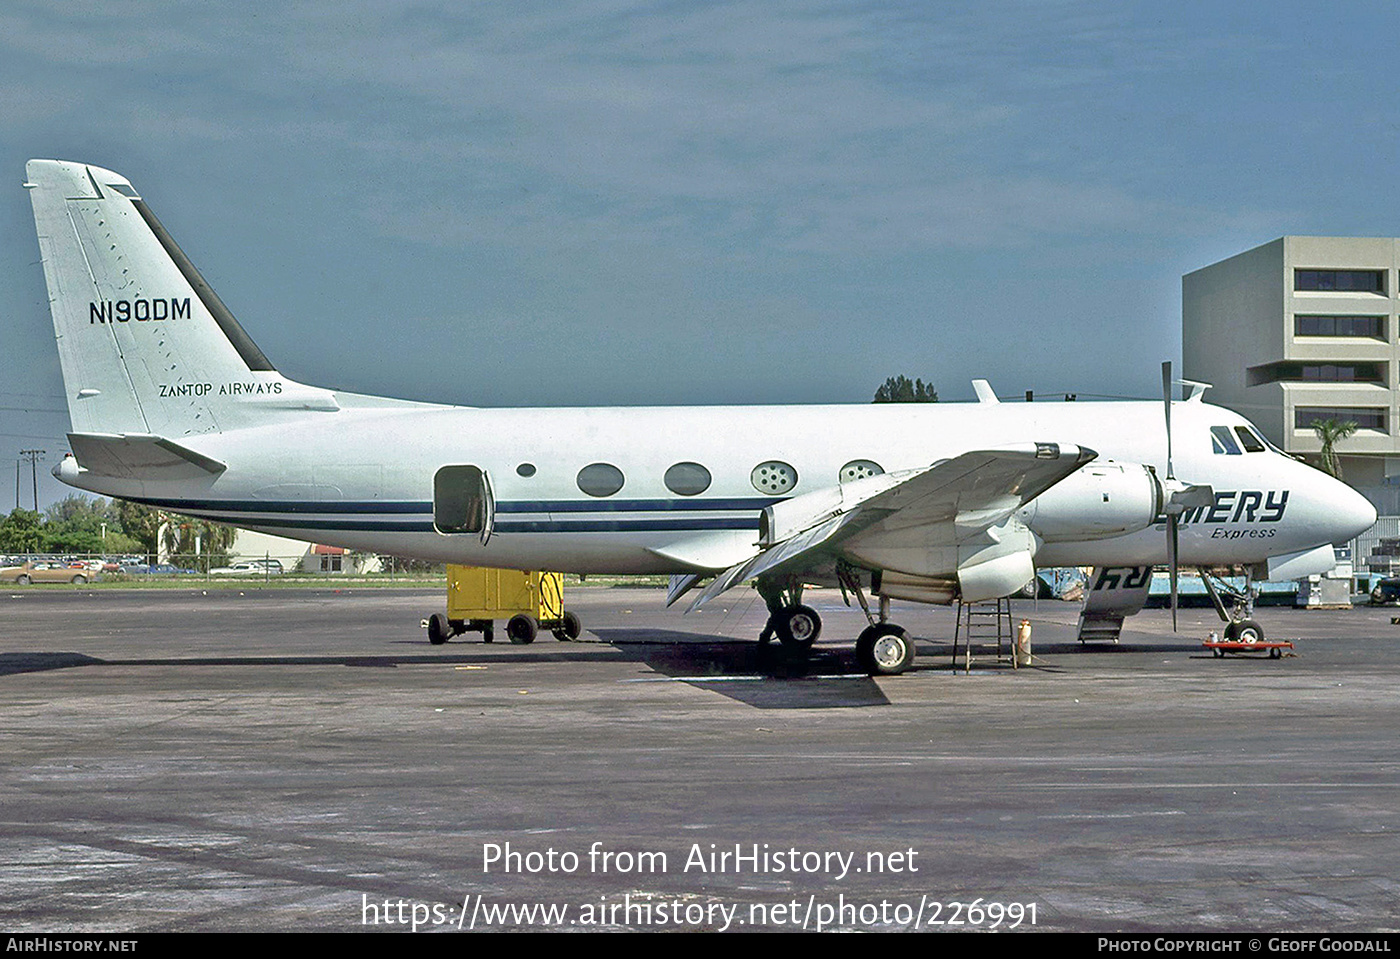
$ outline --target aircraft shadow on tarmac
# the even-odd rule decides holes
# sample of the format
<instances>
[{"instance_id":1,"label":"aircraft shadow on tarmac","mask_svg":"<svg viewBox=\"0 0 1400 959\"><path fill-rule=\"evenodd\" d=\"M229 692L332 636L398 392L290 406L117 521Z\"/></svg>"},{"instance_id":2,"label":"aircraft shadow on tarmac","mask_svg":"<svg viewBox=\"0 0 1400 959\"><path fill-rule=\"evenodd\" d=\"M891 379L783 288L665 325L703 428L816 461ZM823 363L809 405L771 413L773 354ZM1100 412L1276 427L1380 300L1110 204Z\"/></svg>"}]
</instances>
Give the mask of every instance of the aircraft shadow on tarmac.
<instances>
[{"instance_id":1,"label":"aircraft shadow on tarmac","mask_svg":"<svg viewBox=\"0 0 1400 959\"><path fill-rule=\"evenodd\" d=\"M789 655L777 642L763 647L753 641L675 630L601 627L587 632L581 642L521 647L455 642L448 648L390 654L205 656L106 659L73 652L0 652L0 677L20 674L88 666L253 666L336 665L365 668L394 668L405 665L571 662L640 663L658 674L656 680L684 682L762 709L854 708L889 704L877 681L861 672L851 646L818 644L807 657ZM1181 653L1180 643L1136 643L1083 645L1076 642L1037 645L1037 655L1148 653ZM909 674L962 671L963 659L952 664L949 644L920 643L920 657ZM991 647L974 651L974 672L1009 670L1007 662L997 660ZM1043 672L1058 672L1058 668L1039 663L1031 667Z\"/></svg>"}]
</instances>

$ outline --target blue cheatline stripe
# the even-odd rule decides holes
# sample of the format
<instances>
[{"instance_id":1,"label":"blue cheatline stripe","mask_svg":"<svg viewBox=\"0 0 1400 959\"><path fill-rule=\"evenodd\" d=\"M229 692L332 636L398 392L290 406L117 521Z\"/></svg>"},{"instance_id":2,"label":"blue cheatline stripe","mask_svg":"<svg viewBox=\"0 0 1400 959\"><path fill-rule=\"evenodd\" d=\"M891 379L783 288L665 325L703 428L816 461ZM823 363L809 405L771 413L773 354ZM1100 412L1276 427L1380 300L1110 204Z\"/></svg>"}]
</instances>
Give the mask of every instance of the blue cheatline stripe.
<instances>
[{"instance_id":1,"label":"blue cheatline stripe","mask_svg":"<svg viewBox=\"0 0 1400 959\"><path fill-rule=\"evenodd\" d=\"M496 522L493 529L498 533L592 532L649 532L739 530L757 530L757 518L717 518L693 517L684 519L618 519ZM432 521L378 520L374 519L284 518L268 515L230 513L210 510L190 510L188 515L233 525L272 528L364 532L436 532Z\"/></svg>"},{"instance_id":2,"label":"blue cheatline stripe","mask_svg":"<svg viewBox=\"0 0 1400 959\"><path fill-rule=\"evenodd\" d=\"M758 530L757 520L743 519L709 519L697 518L692 520L591 520L502 522L494 524L493 531L497 533L595 532L646 532L736 530ZM241 526L253 526L267 528L304 529L363 532L436 532L432 522L407 522L360 520L281 519L268 516L245 516L200 512L188 514L199 518ZM473 532L452 535L479 535Z\"/></svg>"},{"instance_id":3,"label":"blue cheatline stripe","mask_svg":"<svg viewBox=\"0 0 1400 959\"><path fill-rule=\"evenodd\" d=\"M492 531L502 533L577 532L624 532L734 530L758 530L757 518L719 518L713 519L696 518L681 520L654 520L642 519L539 521L496 522Z\"/></svg>"},{"instance_id":4,"label":"blue cheatline stripe","mask_svg":"<svg viewBox=\"0 0 1400 959\"><path fill-rule=\"evenodd\" d=\"M501 501L496 504L497 513L570 512L660 512L665 511L760 510L783 499L750 497L745 498L610 500L605 499L533 501ZM431 511L432 504L425 504Z\"/></svg>"},{"instance_id":5,"label":"blue cheatline stripe","mask_svg":"<svg viewBox=\"0 0 1400 959\"><path fill-rule=\"evenodd\" d=\"M341 514L432 514L431 501L309 501L177 499L130 497L133 501L181 512L210 511L253 513ZM760 510L783 499L751 497L747 498L604 500L501 501L496 504L497 513L624 512L712 511L717 510Z\"/></svg>"},{"instance_id":6,"label":"blue cheatline stripe","mask_svg":"<svg viewBox=\"0 0 1400 959\"><path fill-rule=\"evenodd\" d=\"M382 501L301 501L186 499L126 497L136 502L180 512L211 511L251 513L427 514L431 514L433 505L429 502Z\"/></svg>"}]
</instances>

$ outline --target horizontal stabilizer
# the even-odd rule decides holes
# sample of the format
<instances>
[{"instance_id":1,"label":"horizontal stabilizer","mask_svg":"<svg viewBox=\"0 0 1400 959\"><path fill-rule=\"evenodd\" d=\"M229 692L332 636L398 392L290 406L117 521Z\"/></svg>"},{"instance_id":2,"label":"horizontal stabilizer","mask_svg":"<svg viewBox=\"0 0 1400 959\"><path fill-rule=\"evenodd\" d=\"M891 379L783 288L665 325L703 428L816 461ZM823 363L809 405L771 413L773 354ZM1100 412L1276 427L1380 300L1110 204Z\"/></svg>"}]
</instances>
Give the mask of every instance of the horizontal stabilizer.
<instances>
[{"instance_id":1,"label":"horizontal stabilizer","mask_svg":"<svg viewBox=\"0 0 1400 959\"><path fill-rule=\"evenodd\" d=\"M72 433L68 435L71 449L80 468L94 475L137 480L176 480L205 478L221 473L228 468L225 464L160 436L145 434L118 434Z\"/></svg>"}]
</instances>

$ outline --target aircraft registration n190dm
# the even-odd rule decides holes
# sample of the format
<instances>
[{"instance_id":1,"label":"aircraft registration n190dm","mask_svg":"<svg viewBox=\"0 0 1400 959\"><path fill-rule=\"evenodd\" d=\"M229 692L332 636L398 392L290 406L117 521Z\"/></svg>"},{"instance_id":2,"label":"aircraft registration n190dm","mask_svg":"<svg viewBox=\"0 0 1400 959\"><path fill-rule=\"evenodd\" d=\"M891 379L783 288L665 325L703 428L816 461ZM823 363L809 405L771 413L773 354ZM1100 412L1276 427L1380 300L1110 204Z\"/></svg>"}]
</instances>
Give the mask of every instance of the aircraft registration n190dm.
<instances>
[{"instance_id":1,"label":"aircraft registration n190dm","mask_svg":"<svg viewBox=\"0 0 1400 959\"><path fill-rule=\"evenodd\" d=\"M856 641L860 662L873 673L900 673L913 661L914 642L888 618L889 599L942 604L1012 595L1034 579L1036 567L1095 566L1105 584L1149 579L1151 565L1211 567L1241 565L1276 579L1330 570L1334 544L1370 528L1377 516L1370 503L1346 485L1273 449L1243 417L1192 397L1173 403L1164 365L1164 402L1000 404L985 382L977 381L979 402L842 406L532 409L463 408L322 389L285 379L253 342L124 176L82 163L33 159L26 170L71 418L70 451L54 474L74 487L211 520L329 545L469 565L595 573L672 573L671 602L698 586L691 609L751 579L771 610L765 633L800 651L818 638L821 618L801 601L803 584L839 585L859 600L871 624ZM1237 613L1230 630L1259 630Z\"/></svg>"}]
</instances>

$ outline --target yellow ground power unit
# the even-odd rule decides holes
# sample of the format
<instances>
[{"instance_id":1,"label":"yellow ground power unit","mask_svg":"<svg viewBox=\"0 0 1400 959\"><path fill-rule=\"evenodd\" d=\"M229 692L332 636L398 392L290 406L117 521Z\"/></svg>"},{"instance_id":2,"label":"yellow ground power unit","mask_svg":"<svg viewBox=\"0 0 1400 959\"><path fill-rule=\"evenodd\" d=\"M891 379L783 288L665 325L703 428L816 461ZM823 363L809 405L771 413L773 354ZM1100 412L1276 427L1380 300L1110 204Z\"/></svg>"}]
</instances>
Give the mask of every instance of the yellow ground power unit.
<instances>
[{"instance_id":1,"label":"yellow ground power unit","mask_svg":"<svg viewBox=\"0 0 1400 959\"><path fill-rule=\"evenodd\" d=\"M563 609L563 574L552 572L524 571L455 565L448 565L447 614L435 613L426 621L430 641L436 645L446 643L450 638L468 631L481 631L485 642L493 642L493 620L505 619L507 636L513 644L526 644L533 642L541 628L551 631L561 641L577 639L581 632L581 622L576 614Z\"/></svg>"}]
</instances>

